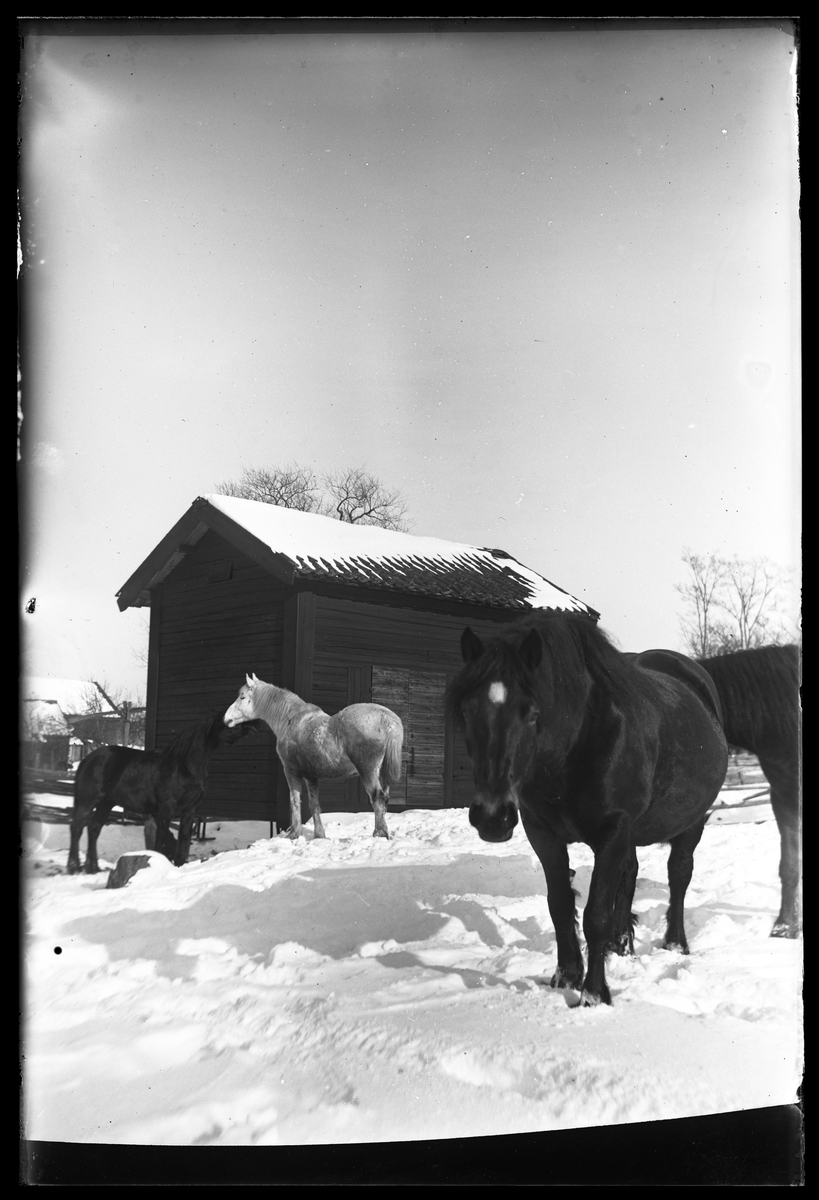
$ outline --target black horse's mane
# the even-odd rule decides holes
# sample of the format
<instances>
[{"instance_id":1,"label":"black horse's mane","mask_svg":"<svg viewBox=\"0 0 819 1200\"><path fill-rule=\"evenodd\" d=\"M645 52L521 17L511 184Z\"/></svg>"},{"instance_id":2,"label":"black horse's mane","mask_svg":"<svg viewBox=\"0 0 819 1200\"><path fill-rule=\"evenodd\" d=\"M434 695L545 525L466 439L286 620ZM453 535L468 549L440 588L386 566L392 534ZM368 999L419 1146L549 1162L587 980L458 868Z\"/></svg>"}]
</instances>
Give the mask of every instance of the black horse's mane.
<instances>
[{"instance_id":1,"label":"black horse's mane","mask_svg":"<svg viewBox=\"0 0 819 1200\"><path fill-rule=\"evenodd\" d=\"M485 643L484 652L477 658L466 664L447 690L446 705L449 716L460 723L462 702L472 690L493 679L516 684L529 692L537 690L537 672L531 672L521 660L520 650L523 642L532 629L538 629L543 646L543 660L548 670L567 689L578 689L583 685L578 667L581 663L594 681L612 694L636 690L639 685L629 659L616 648L606 633L585 615L552 615L536 612L502 629L498 635Z\"/></svg>"},{"instance_id":2,"label":"black horse's mane","mask_svg":"<svg viewBox=\"0 0 819 1200\"><path fill-rule=\"evenodd\" d=\"M725 732L729 742L757 754L774 739L794 737L798 728L798 697L800 666L800 648L795 645L773 645L743 650L698 660L712 679L719 693L724 715Z\"/></svg>"},{"instance_id":3,"label":"black horse's mane","mask_svg":"<svg viewBox=\"0 0 819 1200\"><path fill-rule=\"evenodd\" d=\"M246 722L231 728L224 724L224 711L220 710L205 718L190 724L178 733L161 752L162 759L186 762L199 756L209 756L222 743L232 744L251 733L264 727L264 723L260 721Z\"/></svg>"}]
</instances>

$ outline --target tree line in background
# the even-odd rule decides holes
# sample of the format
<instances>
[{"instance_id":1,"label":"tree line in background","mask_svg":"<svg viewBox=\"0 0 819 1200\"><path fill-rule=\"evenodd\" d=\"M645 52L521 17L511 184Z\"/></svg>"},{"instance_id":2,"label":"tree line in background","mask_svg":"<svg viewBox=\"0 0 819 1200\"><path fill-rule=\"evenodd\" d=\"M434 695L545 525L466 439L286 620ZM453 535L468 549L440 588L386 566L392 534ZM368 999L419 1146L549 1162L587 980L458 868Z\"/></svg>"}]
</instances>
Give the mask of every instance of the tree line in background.
<instances>
[{"instance_id":1,"label":"tree line in background","mask_svg":"<svg viewBox=\"0 0 819 1200\"><path fill-rule=\"evenodd\" d=\"M375 526L397 531L406 531L408 527L406 500L398 490L391 489L364 468L347 468L318 475L308 467L291 464L284 467L261 468L255 467L243 469L240 479L222 482L215 487L218 494L257 501L273 505L326 516L348 523Z\"/></svg>"},{"instance_id":2,"label":"tree line in background","mask_svg":"<svg viewBox=\"0 0 819 1200\"><path fill-rule=\"evenodd\" d=\"M786 610L788 588L792 573L764 558L742 559L738 557L726 558L714 554L700 555L687 549L682 556L689 573L686 583L674 585L685 602L685 610L680 620L686 652L697 658L710 657L766 645L793 643L799 641L799 632Z\"/></svg>"}]
</instances>

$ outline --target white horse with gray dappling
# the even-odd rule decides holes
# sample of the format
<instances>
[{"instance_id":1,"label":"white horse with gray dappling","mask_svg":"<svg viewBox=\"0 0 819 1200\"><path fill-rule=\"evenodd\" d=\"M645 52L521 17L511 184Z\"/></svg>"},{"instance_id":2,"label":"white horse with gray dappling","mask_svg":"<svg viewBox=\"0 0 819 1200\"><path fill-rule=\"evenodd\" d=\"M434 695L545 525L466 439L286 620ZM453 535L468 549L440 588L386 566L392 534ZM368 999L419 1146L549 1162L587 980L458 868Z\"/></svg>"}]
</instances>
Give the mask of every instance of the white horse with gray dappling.
<instances>
[{"instance_id":1,"label":"white horse with gray dappling","mask_svg":"<svg viewBox=\"0 0 819 1200\"><path fill-rule=\"evenodd\" d=\"M301 833L301 787L306 785L316 838L326 837L319 802L319 780L324 779L343 779L359 775L376 817L373 835L390 838L384 816L389 800L389 786L401 778L403 726L399 717L386 707L371 703L352 704L332 716L288 690L264 682L248 674L236 700L224 714L225 725L231 726L257 719L265 720L276 736L276 749L284 770L290 793L291 815L290 838L295 840Z\"/></svg>"}]
</instances>

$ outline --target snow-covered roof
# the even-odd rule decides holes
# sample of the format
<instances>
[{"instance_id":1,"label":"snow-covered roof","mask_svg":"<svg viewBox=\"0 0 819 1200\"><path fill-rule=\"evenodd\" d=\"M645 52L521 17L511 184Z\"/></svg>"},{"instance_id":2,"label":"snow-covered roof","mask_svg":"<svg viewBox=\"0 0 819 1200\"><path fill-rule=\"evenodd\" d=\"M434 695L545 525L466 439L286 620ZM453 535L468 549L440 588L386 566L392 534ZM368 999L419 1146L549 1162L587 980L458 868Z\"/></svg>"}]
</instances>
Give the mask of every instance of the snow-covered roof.
<instances>
[{"instance_id":1,"label":"snow-covered roof","mask_svg":"<svg viewBox=\"0 0 819 1200\"><path fill-rule=\"evenodd\" d=\"M249 500L212 494L199 498L118 593L120 609L149 602L150 589L166 577L210 527L288 584L298 579L313 579L518 610L541 608L598 615L594 610L504 551L355 524Z\"/></svg>"},{"instance_id":2,"label":"snow-covered roof","mask_svg":"<svg viewBox=\"0 0 819 1200\"><path fill-rule=\"evenodd\" d=\"M23 701L37 701L55 703L63 714L74 714L85 713L89 706L89 694L94 685L82 680L40 677L30 677L23 680L23 684L21 697Z\"/></svg>"}]
</instances>

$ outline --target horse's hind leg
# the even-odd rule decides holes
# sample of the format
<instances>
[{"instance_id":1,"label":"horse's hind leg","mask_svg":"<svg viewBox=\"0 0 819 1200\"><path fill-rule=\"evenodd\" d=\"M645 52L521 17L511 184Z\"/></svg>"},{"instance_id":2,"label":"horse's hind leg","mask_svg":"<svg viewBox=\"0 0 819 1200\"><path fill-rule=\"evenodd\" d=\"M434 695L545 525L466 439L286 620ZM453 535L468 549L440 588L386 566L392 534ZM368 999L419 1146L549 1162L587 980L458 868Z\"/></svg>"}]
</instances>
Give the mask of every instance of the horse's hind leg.
<instances>
[{"instance_id":1,"label":"horse's hind leg","mask_svg":"<svg viewBox=\"0 0 819 1200\"><path fill-rule=\"evenodd\" d=\"M81 869L79 849L82 832L86 826L89 814L87 810L79 810L75 809L70 824L70 844L67 868L69 874L79 873Z\"/></svg>"},{"instance_id":2,"label":"horse's hind leg","mask_svg":"<svg viewBox=\"0 0 819 1200\"><path fill-rule=\"evenodd\" d=\"M374 822L373 837L382 837L389 840L390 836L386 822L385 815L389 801L389 789L382 787L377 771L361 773L361 779L374 813Z\"/></svg>"},{"instance_id":3,"label":"horse's hind leg","mask_svg":"<svg viewBox=\"0 0 819 1200\"><path fill-rule=\"evenodd\" d=\"M665 949L679 949L685 954L690 953L684 927L684 899L693 871L693 858L694 852L702 836L705 824L705 816L688 830L670 840L671 847L668 861L669 905L667 916L667 930L663 945Z\"/></svg>"},{"instance_id":4,"label":"horse's hind leg","mask_svg":"<svg viewBox=\"0 0 819 1200\"><path fill-rule=\"evenodd\" d=\"M313 821L315 838L325 838L326 834L322 821L319 800L319 788L318 781L308 779L305 781L308 794L309 803Z\"/></svg>"},{"instance_id":5,"label":"horse's hind leg","mask_svg":"<svg viewBox=\"0 0 819 1200\"><path fill-rule=\"evenodd\" d=\"M638 862L635 848L632 845L629 857L625 865L615 900L613 922L613 934L609 949L621 956L634 953L633 935L635 919L631 909L636 886L638 871Z\"/></svg>"},{"instance_id":6,"label":"horse's hind leg","mask_svg":"<svg viewBox=\"0 0 819 1200\"><path fill-rule=\"evenodd\" d=\"M799 791L798 772L785 772L781 779L773 769L766 770L766 765L761 764L771 786L771 803L780 833L781 849L779 872L781 883L781 908L771 932L772 937L795 938L802 929L800 895L801 869L801 836L799 814Z\"/></svg>"}]
</instances>

